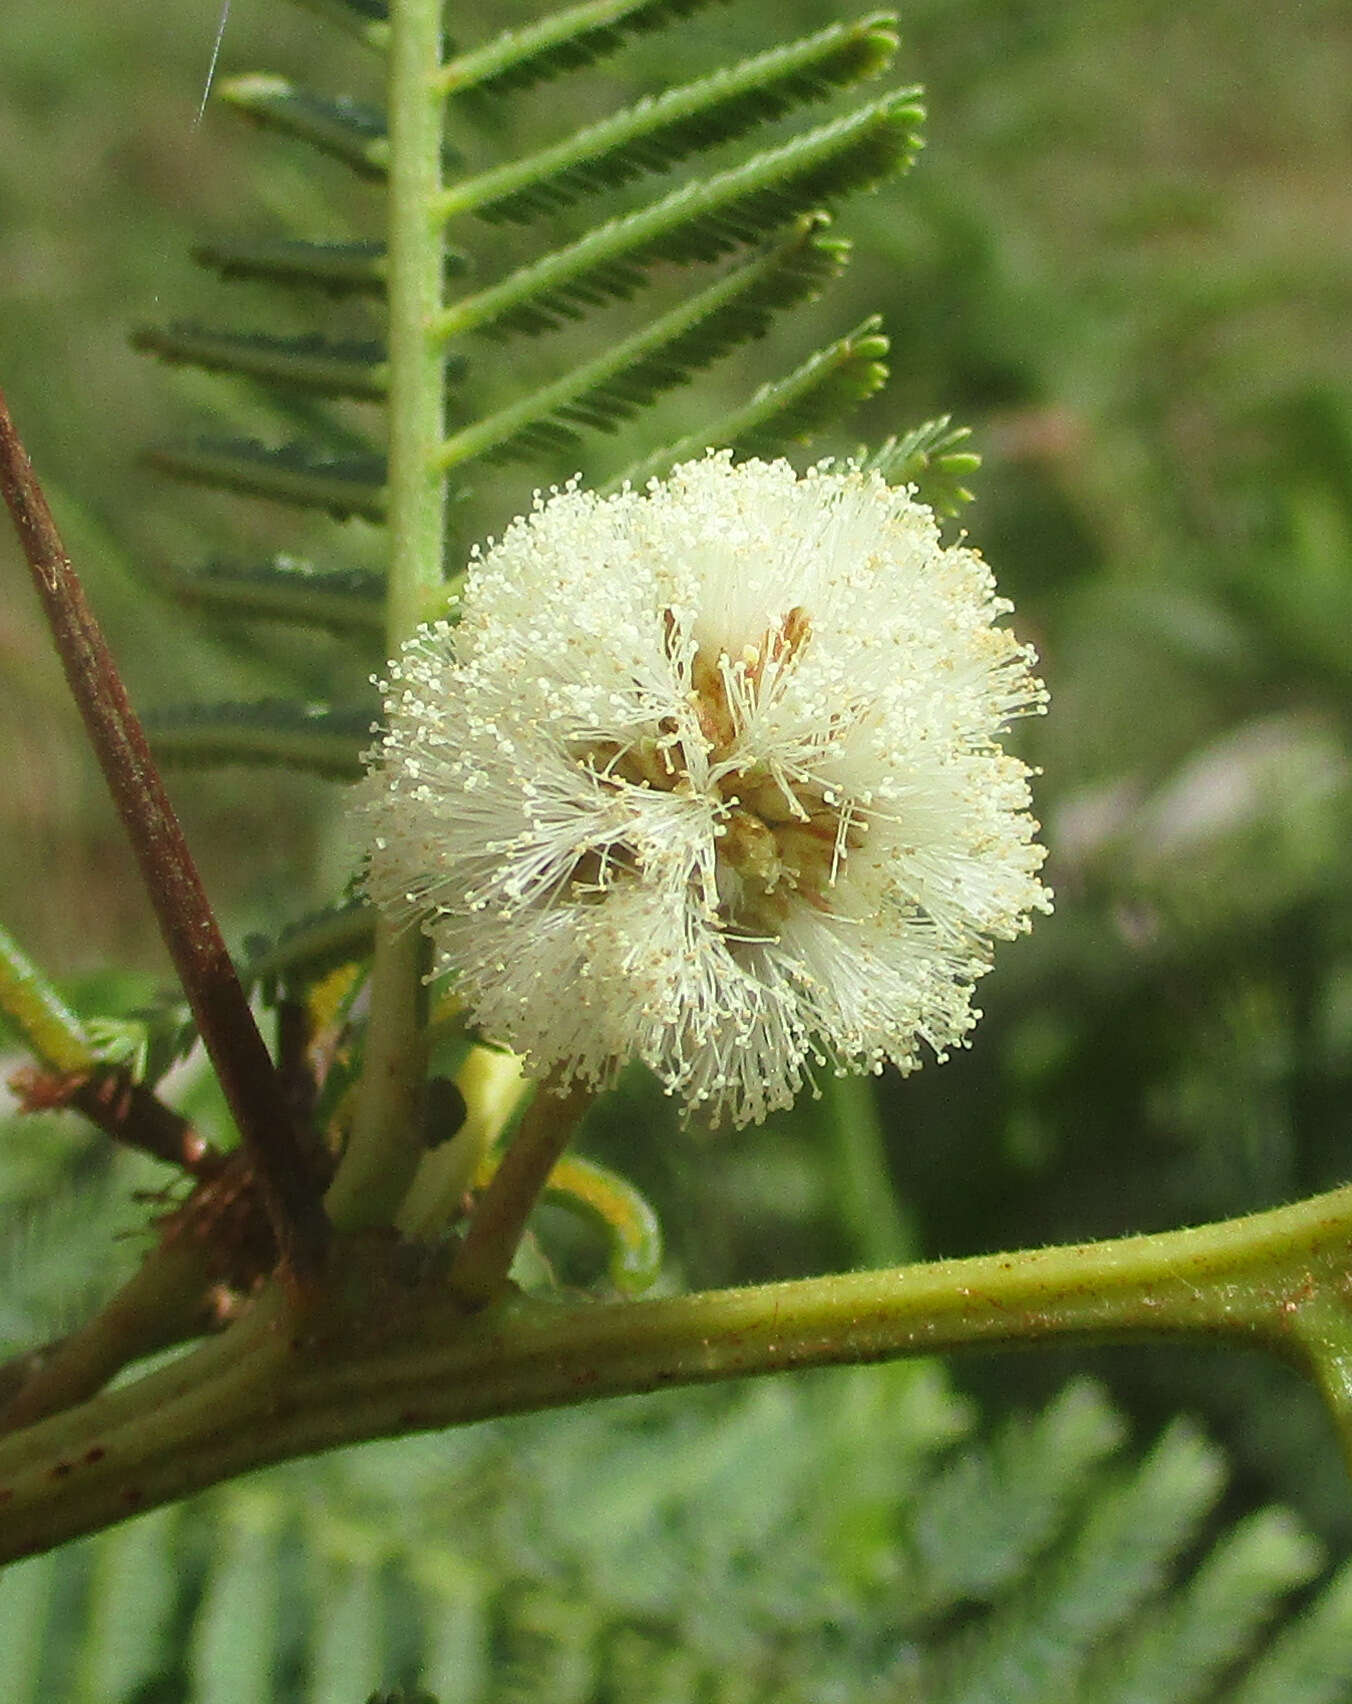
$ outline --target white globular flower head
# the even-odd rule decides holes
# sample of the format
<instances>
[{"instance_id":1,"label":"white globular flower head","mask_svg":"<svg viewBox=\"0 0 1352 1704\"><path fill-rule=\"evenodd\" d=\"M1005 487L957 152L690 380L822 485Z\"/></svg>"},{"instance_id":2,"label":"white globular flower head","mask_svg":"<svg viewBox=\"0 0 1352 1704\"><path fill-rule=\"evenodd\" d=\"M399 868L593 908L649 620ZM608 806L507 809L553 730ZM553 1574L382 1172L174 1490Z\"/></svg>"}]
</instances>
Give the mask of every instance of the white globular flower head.
<instances>
[{"instance_id":1,"label":"white globular flower head","mask_svg":"<svg viewBox=\"0 0 1352 1704\"><path fill-rule=\"evenodd\" d=\"M369 853L368 893L387 914L423 920L439 972L451 972L481 1030L524 1055L533 1068L602 1087L628 1058L641 1058L687 1106L741 1125L789 1104L815 1067L908 1070L962 1042L978 1016L970 1002L995 940L1023 933L1033 912L1048 909L1024 765L997 744L1006 722L1043 706L1030 651L996 623L1008 610L979 554L941 543L932 512L876 475L825 463L800 477L785 461L733 463L725 452L677 468L667 480L602 498L572 486L548 495L470 563L459 621L422 627L391 666L383 731L358 798Z\"/></svg>"}]
</instances>

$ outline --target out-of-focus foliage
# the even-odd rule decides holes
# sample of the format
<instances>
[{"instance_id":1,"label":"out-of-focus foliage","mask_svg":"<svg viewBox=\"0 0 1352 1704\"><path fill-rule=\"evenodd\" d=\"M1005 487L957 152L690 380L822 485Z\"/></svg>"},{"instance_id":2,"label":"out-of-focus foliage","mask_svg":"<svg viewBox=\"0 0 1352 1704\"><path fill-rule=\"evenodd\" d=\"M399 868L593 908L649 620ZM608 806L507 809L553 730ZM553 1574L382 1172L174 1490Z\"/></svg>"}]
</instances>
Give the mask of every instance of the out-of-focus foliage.
<instances>
[{"instance_id":1,"label":"out-of-focus foliage","mask_svg":"<svg viewBox=\"0 0 1352 1704\"><path fill-rule=\"evenodd\" d=\"M1220 1454L1186 1421L1171 1426L1138 1462L1122 1457L1123 1423L1095 1385L1073 1383L1039 1414L1011 1419L985 1444L967 1437L971 1415L932 1367L898 1367L769 1382L739 1391L645 1399L364 1450L287 1468L10 1569L0 1587L0 1634L11 1704L61 1697L73 1704L353 1704L397 1682L429 1689L446 1704L688 1704L819 1704L1047 1704L1186 1704L1335 1704L1352 1680L1352 1576L1340 1574L1305 1603L1297 1595L1321 1570L1321 1548L1288 1512L1269 1506L1221 1527L1212 1519L1226 1473Z\"/></svg>"},{"instance_id":2,"label":"out-of-focus foliage","mask_svg":"<svg viewBox=\"0 0 1352 1704\"><path fill-rule=\"evenodd\" d=\"M929 89L928 151L904 188L857 206L842 223L858 244L839 324L882 309L893 341L893 384L850 427L872 443L940 412L972 425L985 462L966 521L1043 656L1053 713L1022 737L1036 762L1059 909L989 979L971 1052L882 1092L889 1161L916 1250L937 1254L1159 1227L1261 1207L1347 1178L1352 1159L1352 401L1352 190L1347 173L1352 24L1330 0L1254 15L1238 0L1174 7L1123 0L918 0L904 14L903 66ZM1190 1623L1221 1627L1225 1592L1241 1633L1315 1566L1305 1538L1259 1509L1277 1497L1345 1545L1352 1503L1314 1404L1266 1364L1154 1347L1094 1359L1119 1402L1154 1428L1180 1409L1200 1411L1243 1466L1229 1505L1247 1519L1202 1566L1187 1515L1216 1490L1215 1457L1176 1430L1133 1478L1093 1478L1047 1516L1041 1539L987 1590L939 1599L951 1556L898 1572L923 1508L946 1544L1007 1508L968 1454L936 1480L942 1401L913 1435L877 1415L861 1440L837 1420L866 1391L937 1390L882 1371L740 1397L552 1419L293 1470L10 1574L8 1611L49 1664L41 1603L118 1619L108 1584L127 1568L161 1608L124 1696L164 1661L203 1663L260 1580L284 1585L275 1647L295 1697L318 1651L310 1571L332 1569L330 1636L394 1640L396 1673L413 1674L435 1634L414 1603L451 1602L422 1665L444 1697L564 1698L606 1672L668 1676L643 1697L694 1698L700 1675L736 1676L738 1651L773 1680L786 1650L815 1675L888 1675L879 1698L1018 1698L1000 1657L1092 1573L1083 1558L1136 1488L1179 1475L1178 1531L1144 1522L1159 1559L1193 1581L1184 1595L1157 1601L1149 1569L1062 1678L1034 1676L1029 1698L1102 1699ZM124 340L131 322L192 315L208 289L186 264L186 237L255 222L331 229L369 213L336 165L316 173L213 113L193 127L216 20L214 4L161 9L7 0L0 68L0 373L139 699L248 695L366 671L349 641L215 628L211 641L147 589L164 561L310 547L309 523L265 507L182 499L129 461L129 448L164 436L167 384ZM49 965L161 964L8 542L0 539L7 773L0 850L5 919ZM871 1239L840 1187L842 1159L809 1106L767 1130L709 1141L663 1125L664 1108L636 1084L593 1122L595 1148L659 1202L680 1273L707 1282L806 1272L864 1257ZM5 1336L58 1327L114 1275L99 1268L110 1225L144 1222L128 1194L149 1180L61 1124L6 1129L0 1172L6 1287ZM176 779L192 836L237 942L333 895L347 874L344 849L313 861L331 794L293 776ZM235 3L224 58L356 87L371 72L354 48L286 10ZM665 78L670 44L643 41L518 121L482 113L484 153L528 147ZM698 1599L718 1464L677 1471L767 1427L752 1486L777 1476L741 1574ZM1347 1643L1345 1579L1246 1680L1138 1695L1315 1701L1348 1682L1297 1680ZM688 26L692 70L825 21L819 4L719 9ZM994 1410L1065 1377L1067 1358L1030 1356L954 1369ZM632 1534L651 1536L640 1560L675 1579L659 1615L617 1597ZM502 474L462 516L467 538L521 505L521 475ZM815 1550L782 1537L816 1473ZM622 1447L633 1470L627 1502L594 1466ZM1025 1560L1060 1556L1038 1601ZM190 378L178 390L189 416L217 384ZM485 30L538 10L516 0L493 8ZM680 395L660 405L673 434L692 420ZM535 1475L521 1494L506 1480L518 1449ZM682 1615L712 1641L686 1653ZM847 1515L859 1529L848 1542L821 1536ZM421 1574L419 1544L452 1561ZM680 1509L654 1487L690 1485ZM454 1545L478 1521L483 1551Z\"/></svg>"}]
</instances>

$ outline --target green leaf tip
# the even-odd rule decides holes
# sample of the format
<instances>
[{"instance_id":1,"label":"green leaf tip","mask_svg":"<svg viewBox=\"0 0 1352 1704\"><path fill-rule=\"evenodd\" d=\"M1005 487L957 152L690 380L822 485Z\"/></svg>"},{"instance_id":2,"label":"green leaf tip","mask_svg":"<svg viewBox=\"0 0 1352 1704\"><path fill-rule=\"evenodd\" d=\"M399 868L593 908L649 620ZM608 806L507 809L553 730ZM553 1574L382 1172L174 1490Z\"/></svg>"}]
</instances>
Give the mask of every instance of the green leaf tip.
<instances>
[{"instance_id":1,"label":"green leaf tip","mask_svg":"<svg viewBox=\"0 0 1352 1704\"><path fill-rule=\"evenodd\" d=\"M624 485L643 486L652 478L663 478L676 464L698 457L713 447L732 447L744 454L771 455L804 443L854 405L875 393L886 381L888 340L881 332L880 316L871 316L849 334L817 352L784 378L762 385L745 405L716 419L703 428L657 450L606 482L603 490L610 493Z\"/></svg>"},{"instance_id":2,"label":"green leaf tip","mask_svg":"<svg viewBox=\"0 0 1352 1704\"><path fill-rule=\"evenodd\" d=\"M96 1062L96 1051L84 1025L51 984L30 961L10 934L0 925L0 1013L43 1063L60 1072L86 1071Z\"/></svg>"},{"instance_id":3,"label":"green leaf tip","mask_svg":"<svg viewBox=\"0 0 1352 1704\"><path fill-rule=\"evenodd\" d=\"M222 80L218 85L217 96L229 106L258 123L305 142L348 165L361 176L382 178L388 170L389 145L385 115L378 110L346 97L329 97L299 87L285 77L264 73L250 73Z\"/></svg>"},{"instance_id":4,"label":"green leaf tip","mask_svg":"<svg viewBox=\"0 0 1352 1704\"><path fill-rule=\"evenodd\" d=\"M951 426L951 416L943 415L920 425L900 437L891 438L859 461L863 471L878 471L890 483L907 485L941 518L953 518L973 497L963 482L981 466L981 456L966 447L971 437L971 428Z\"/></svg>"}]
</instances>

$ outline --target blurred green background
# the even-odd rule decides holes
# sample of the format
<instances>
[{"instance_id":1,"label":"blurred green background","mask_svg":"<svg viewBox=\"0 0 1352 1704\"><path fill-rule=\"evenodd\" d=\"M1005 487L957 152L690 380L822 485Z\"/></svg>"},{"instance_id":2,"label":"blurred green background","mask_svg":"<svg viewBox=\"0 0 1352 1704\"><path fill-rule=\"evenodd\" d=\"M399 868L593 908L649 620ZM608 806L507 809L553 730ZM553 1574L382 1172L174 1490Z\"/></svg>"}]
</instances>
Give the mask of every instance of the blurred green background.
<instances>
[{"instance_id":1,"label":"blurred green background","mask_svg":"<svg viewBox=\"0 0 1352 1704\"><path fill-rule=\"evenodd\" d=\"M881 309L893 340L893 381L837 441L875 440L942 411L971 426L985 463L966 522L1041 655L1053 709L1016 737L1035 765L1057 914L1000 956L970 1052L880 1092L888 1162L915 1252L943 1254L1164 1227L1274 1204L1345 1180L1352 1171L1352 111L1352 19L1345 5L1133 0L919 0L904 11L900 72L928 89L928 146L912 176L844 210L859 256L843 284L806 316L658 412L672 430L745 393L764 356L780 371L815 331L821 340ZM379 198L216 110L194 123L218 18L214 0L162 7L8 0L0 30L0 376L140 704L361 685L371 663L338 643L229 629L206 637L154 589L163 564L280 548L333 553L332 530L262 505L196 497L139 467L136 450L199 418L220 388L163 371L127 347L132 324L221 315L221 291L189 264L188 243L204 235L291 225L308 234L371 230ZM0 731L7 782L0 805L0 917L56 974L76 979L110 963L164 976L164 963L99 785L85 757L16 552L0 535ZM633 1116L662 1116L638 1088L597 1126L595 1145L661 1202L679 1269L697 1283L801 1273L862 1259L878 1239L858 1205L843 1205L811 1107L764 1132L632 1143ZM1352 1503L1322 1418L1295 1379L1261 1363L1158 1347L961 1361L954 1375L993 1408L1039 1398L1087 1364L1145 1427L1180 1409L1200 1413L1242 1466L1238 1499L1278 1495L1342 1544L1352 1535ZM347 873L348 848L331 845L332 792L283 774L176 776L173 788L234 941L331 896ZM281 69L327 89L370 92L373 67L298 11L234 0L221 69ZM476 116L464 136L470 155L512 149L660 83L672 56L660 36L553 90L532 119ZM714 12L701 25L690 68L849 13L787 0ZM482 487L459 521L467 537L500 526L533 484L571 470L568 459ZM450 20L467 42L537 9L513 2ZM343 559L372 560L375 537L349 524ZM625 459L606 445L571 459L589 469Z\"/></svg>"}]
</instances>

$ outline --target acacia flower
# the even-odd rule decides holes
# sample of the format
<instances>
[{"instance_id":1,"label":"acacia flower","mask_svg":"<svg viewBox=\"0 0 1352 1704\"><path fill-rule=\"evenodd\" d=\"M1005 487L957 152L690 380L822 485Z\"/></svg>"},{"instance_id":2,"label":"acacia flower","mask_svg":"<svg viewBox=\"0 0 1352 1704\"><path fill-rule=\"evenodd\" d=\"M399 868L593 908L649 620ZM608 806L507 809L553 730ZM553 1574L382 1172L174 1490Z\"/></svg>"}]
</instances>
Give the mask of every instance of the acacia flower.
<instances>
[{"instance_id":1,"label":"acacia flower","mask_svg":"<svg viewBox=\"0 0 1352 1704\"><path fill-rule=\"evenodd\" d=\"M386 913L424 921L439 972L451 972L483 1032L523 1054L532 1068L602 1086L628 1058L641 1058L686 1105L742 1125L788 1104L815 1067L910 1070L962 1041L975 1021L973 982L988 969L991 941L1024 932L1031 912L1048 909L1024 765L996 743L1005 723L1044 704L1029 650L995 622L1009 609L974 550L941 544L931 511L875 474L824 464L799 477L786 461L733 463L726 452L678 467L666 481L603 498L571 486L544 497L471 561L458 623L423 626L390 667L384 725L360 799L370 849L367 890Z\"/></svg>"}]
</instances>

